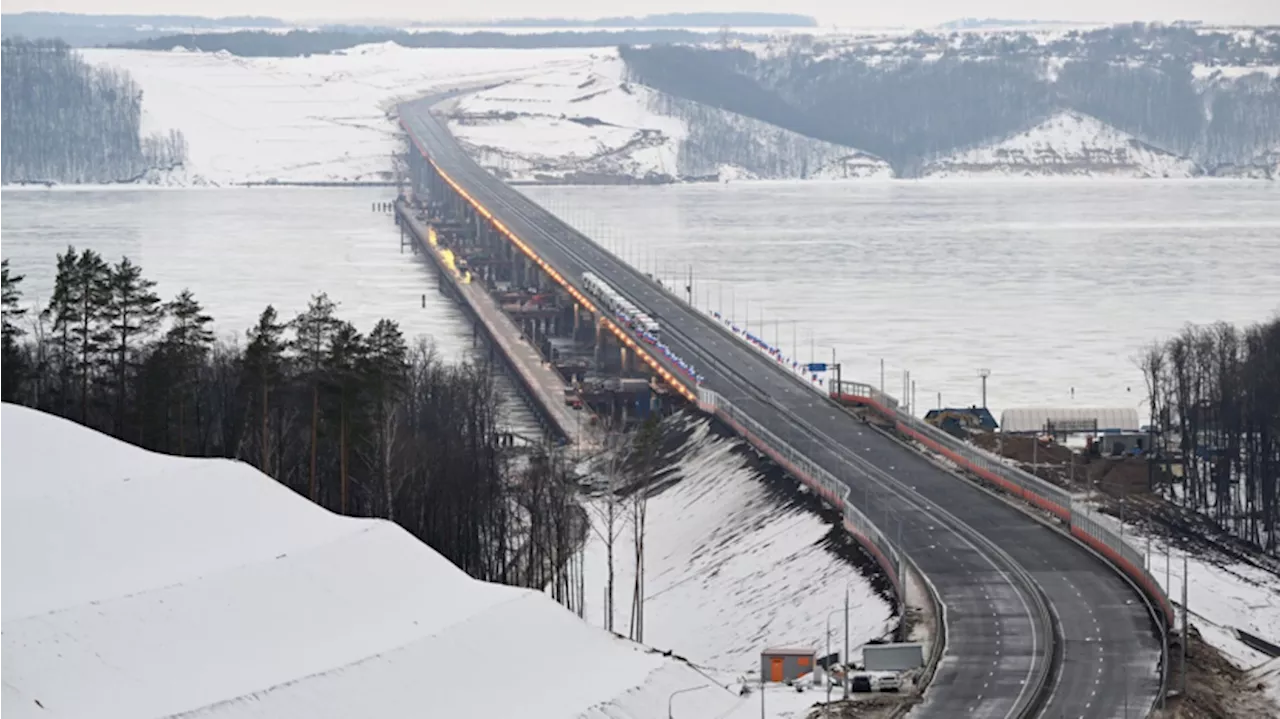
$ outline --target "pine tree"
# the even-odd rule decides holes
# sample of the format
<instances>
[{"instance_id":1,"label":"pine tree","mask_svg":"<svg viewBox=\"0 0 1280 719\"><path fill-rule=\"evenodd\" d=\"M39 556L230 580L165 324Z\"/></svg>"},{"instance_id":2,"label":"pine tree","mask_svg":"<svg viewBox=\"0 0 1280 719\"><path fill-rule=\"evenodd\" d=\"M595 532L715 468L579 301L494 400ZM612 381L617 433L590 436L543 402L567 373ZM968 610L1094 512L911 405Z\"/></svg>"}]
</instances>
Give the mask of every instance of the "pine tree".
<instances>
[{"instance_id":1,"label":"pine tree","mask_svg":"<svg viewBox=\"0 0 1280 719\"><path fill-rule=\"evenodd\" d=\"M376 476L372 479L380 494L381 516L388 519L394 519L394 497L396 480L393 476L392 459L396 443L397 409L402 403L408 379L408 348L400 328L394 321L383 319L376 324L368 339L368 346L360 372L365 377L371 401L370 411L373 428L370 440L372 446L371 456L366 462Z\"/></svg>"},{"instance_id":2,"label":"pine tree","mask_svg":"<svg viewBox=\"0 0 1280 719\"><path fill-rule=\"evenodd\" d=\"M123 432L125 423L126 399L130 374L137 364L135 355L140 344L146 342L157 330L163 317L163 306L159 297L153 290L155 282L142 276L141 268L125 257L109 271L105 309L113 355L110 362L115 381L117 433Z\"/></svg>"},{"instance_id":3,"label":"pine tree","mask_svg":"<svg viewBox=\"0 0 1280 719\"><path fill-rule=\"evenodd\" d=\"M326 350L338 327L338 321L335 316L336 305L328 297L325 292L312 297L307 310L294 319L292 325L296 336L292 346L300 362L301 370L306 377L312 393L312 410L310 452L309 495L313 502L319 503L319 489L317 460L320 413L320 390L326 363Z\"/></svg>"},{"instance_id":4,"label":"pine tree","mask_svg":"<svg viewBox=\"0 0 1280 719\"><path fill-rule=\"evenodd\" d=\"M270 462L271 453L270 416L270 397L274 386L282 380L285 362L284 355L286 344L284 337L284 325L279 322L277 311L269 304L260 315L256 325L247 333L248 343L244 357L244 365L247 384L253 389L260 408L259 429L260 470L270 476L274 476Z\"/></svg>"},{"instance_id":5,"label":"pine tree","mask_svg":"<svg viewBox=\"0 0 1280 719\"><path fill-rule=\"evenodd\" d=\"M340 513L346 515L350 510L350 437L352 421L350 414L351 407L357 403L361 382L360 370L368 348L362 335L347 321L337 323L337 328L330 339L328 350L326 374L337 392L339 420L339 453Z\"/></svg>"},{"instance_id":6,"label":"pine tree","mask_svg":"<svg viewBox=\"0 0 1280 719\"><path fill-rule=\"evenodd\" d=\"M19 286L24 279L24 275L11 275L8 258L0 262L0 273L2 273L3 299L2 349L0 349L0 374L3 397L4 401L11 401L18 396L21 385L26 376L26 369L23 355L18 342L26 333L16 324L27 313L25 308L20 307L21 291Z\"/></svg>"},{"instance_id":7,"label":"pine tree","mask_svg":"<svg viewBox=\"0 0 1280 719\"><path fill-rule=\"evenodd\" d=\"M184 289L170 302L165 305L165 309L172 318L172 324L163 341L164 353L173 374L178 403L179 455L186 455L186 407L191 388L196 382L196 370L206 361L215 338L209 327L213 318L205 313L188 288Z\"/></svg>"},{"instance_id":8,"label":"pine tree","mask_svg":"<svg viewBox=\"0 0 1280 719\"><path fill-rule=\"evenodd\" d=\"M68 246L67 252L57 254L57 267L54 291L46 308L42 313L42 318L51 323L53 332L52 349L57 385L55 406L60 415L68 416L73 394L74 363L76 354L73 330L79 319L79 304L77 300L75 276L80 256L73 246Z\"/></svg>"},{"instance_id":9,"label":"pine tree","mask_svg":"<svg viewBox=\"0 0 1280 719\"><path fill-rule=\"evenodd\" d=\"M81 399L81 425L88 425L88 405L90 401L90 385L97 366L101 366L102 355L111 339L106 324L110 294L111 268L99 253L86 249L77 260L72 274L72 289L76 311L76 320L70 330L76 351L76 373Z\"/></svg>"}]
</instances>

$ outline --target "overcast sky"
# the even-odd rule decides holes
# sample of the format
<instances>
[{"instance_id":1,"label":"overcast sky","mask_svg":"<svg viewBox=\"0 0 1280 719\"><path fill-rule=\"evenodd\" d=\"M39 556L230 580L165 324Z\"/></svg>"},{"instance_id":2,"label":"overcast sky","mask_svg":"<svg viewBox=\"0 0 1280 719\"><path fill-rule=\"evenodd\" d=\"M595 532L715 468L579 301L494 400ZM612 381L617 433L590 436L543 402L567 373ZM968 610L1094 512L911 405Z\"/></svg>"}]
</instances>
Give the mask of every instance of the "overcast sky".
<instances>
[{"instance_id":1,"label":"overcast sky","mask_svg":"<svg viewBox=\"0 0 1280 719\"><path fill-rule=\"evenodd\" d=\"M1280 0L998 0L894 0L890 2L852 2L837 0L793 0L783 3L773 0L614 0L608 3L580 0L470 0L464 3L434 3L391 0L220 0L5 0L5 13L35 10L89 13L179 14L202 15L268 15L292 20L335 19L343 20L389 18L417 20L546 16L579 18L681 11L783 11L814 15L823 25L892 25L927 26L962 17L1114 22L1137 20L1168 21L1179 19L1196 19L1214 23L1280 24Z\"/></svg>"}]
</instances>

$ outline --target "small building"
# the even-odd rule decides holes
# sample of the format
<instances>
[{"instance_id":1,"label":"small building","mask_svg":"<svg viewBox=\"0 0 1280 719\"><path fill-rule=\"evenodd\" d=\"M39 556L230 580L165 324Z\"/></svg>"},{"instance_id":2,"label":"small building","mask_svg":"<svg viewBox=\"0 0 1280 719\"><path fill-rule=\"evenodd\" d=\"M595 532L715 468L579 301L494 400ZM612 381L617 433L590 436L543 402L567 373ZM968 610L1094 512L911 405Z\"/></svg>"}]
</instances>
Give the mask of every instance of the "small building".
<instances>
[{"instance_id":1,"label":"small building","mask_svg":"<svg viewBox=\"0 0 1280 719\"><path fill-rule=\"evenodd\" d=\"M923 644L911 642L903 643L872 644L863 647L863 659L865 668L869 671L886 671L895 672L912 670L924 665Z\"/></svg>"},{"instance_id":2,"label":"small building","mask_svg":"<svg viewBox=\"0 0 1280 719\"><path fill-rule=\"evenodd\" d=\"M780 683L794 681L813 671L815 663L815 652L812 648L796 647L775 647L765 649L761 655L761 674L765 681Z\"/></svg>"},{"instance_id":3,"label":"small building","mask_svg":"<svg viewBox=\"0 0 1280 719\"><path fill-rule=\"evenodd\" d=\"M1074 433L1101 434L1125 432L1137 432L1140 426L1136 408L1019 408L1002 411L1000 423L1003 432L1009 434L1037 434L1046 432L1056 434L1070 434Z\"/></svg>"},{"instance_id":4,"label":"small building","mask_svg":"<svg viewBox=\"0 0 1280 719\"><path fill-rule=\"evenodd\" d=\"M1111 434L1104 434L1098 438L1096 444L1098 452L1101 456L1121 456L1125 454L1142 454L1147 451L1151 438L1147 433L1137 432L1122 432Z\"/></svg>"},{"instance_id":5,"label":"small building","mask_svg":"<svg viewBox=\"0 0 1280 719\"><path fill-rule=\"evenodd\" d=\"M936 426L954 436L963 439L975 432L991 432L999 428L989 409L975 406L964 408L954 408L932 409L925 414L925 421Z\"/></svg>"}]
</instances>

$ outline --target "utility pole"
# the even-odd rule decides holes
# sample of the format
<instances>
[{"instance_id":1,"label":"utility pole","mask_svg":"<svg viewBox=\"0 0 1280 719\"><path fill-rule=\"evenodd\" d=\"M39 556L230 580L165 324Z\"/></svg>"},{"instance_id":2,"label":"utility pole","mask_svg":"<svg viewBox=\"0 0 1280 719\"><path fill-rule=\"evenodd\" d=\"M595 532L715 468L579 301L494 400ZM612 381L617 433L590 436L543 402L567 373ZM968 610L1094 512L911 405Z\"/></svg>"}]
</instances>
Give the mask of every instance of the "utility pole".
<instances>
[{"instance_id":1,"label":"utility pole","mask_svg":"<svg viewBox=\"0 0 1280 719\"><path fill-rule=\"evenodd\" d=\"M691 263L688 267L688 283L686 289L689 296L689 301L692 306L693 302L693 269Z\"/></svg>"},{"instance_id":2,"label":"utility pole","mask_svg":"<svg viewBox=\"0 0 1280 719\"><path fill-rule=\"evenodd\" d=\"M849 646L849 624L850 602L848 581L846 583L844 617L844 658L845 670L842 677L843 695L843 699L849 700L849 692L848 669L850 661Z\"/></svg>"},{"instance_id":3,"label":"utility pole","mask_svg":"<svg viewBox=\"0 0 1280 719\"><path fill-rule=\"evenodd\" d=\"M987 379L991 373L990 369L982 368L977 371L982 382L982 408L987 409Z\"/></svg>"},{"instance_id":4,"label":"utility pole","mask_svg":"<svg viewBox=\"0 0 1280 719\"><path fill-rule=\"evenodd\" d=\"M1189 639L1188 606L1188 553L1184 551L1184 570L1182 580L1182 607L1183 621L1181 694L1185 697L1187 689L1187 675L1188 671L1187 656Z\"/></svg>"},{"instance_id":5,"label":"utility pole","mask_svg":"<svg viewBox=\"0 0 1280 719\"><path fill-rule=\"evenodd\" d=\"M882 396L884 394L885 384L885 363L883 357L880 360L880 392Z\"/></svg>"}]
</instances>

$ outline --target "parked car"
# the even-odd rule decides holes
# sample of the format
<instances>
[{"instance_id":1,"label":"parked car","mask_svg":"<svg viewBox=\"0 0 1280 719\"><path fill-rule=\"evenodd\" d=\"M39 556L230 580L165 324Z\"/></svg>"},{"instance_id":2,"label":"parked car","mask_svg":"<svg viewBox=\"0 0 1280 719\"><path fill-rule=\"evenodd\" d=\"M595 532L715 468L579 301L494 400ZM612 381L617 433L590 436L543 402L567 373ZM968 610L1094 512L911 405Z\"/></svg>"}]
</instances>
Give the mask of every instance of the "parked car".
<instances>
[{"instance_id":1,"label":"parked car","mask_svg":"<svg viewBox=\"0 0 1280 719\"><path fill-rule=\"evenodd\" d=\"M883 673L876 676L876 689L881 692L898 692L901 688L901 678L895 673Z\"/></svg>"}]
</instances>

